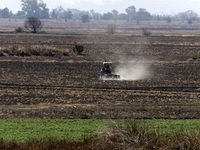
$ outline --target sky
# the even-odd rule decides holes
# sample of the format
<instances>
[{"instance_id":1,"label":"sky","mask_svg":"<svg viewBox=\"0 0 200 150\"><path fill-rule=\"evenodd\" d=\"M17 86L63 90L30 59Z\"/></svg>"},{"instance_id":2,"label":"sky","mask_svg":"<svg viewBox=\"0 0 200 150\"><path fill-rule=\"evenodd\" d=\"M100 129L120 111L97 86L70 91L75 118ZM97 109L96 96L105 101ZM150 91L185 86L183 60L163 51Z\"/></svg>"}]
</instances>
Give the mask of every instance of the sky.
<instances>
[{"instance_id":1,"label":"sky","mask_svg":"<svg viewBox=\"0 0 200 150\"><path fill-rule=\"evenodd\" d=\"M58 6L62 6L64 9L71 8L76 8L80 10L84 10L89 11L93 9L96 12L105 13L110 12L115 9L119 11L121 13L125 13L125 9L129 7L130 6L135 6L137 10L140 8L144 8L149 12L152 14L163 14L172 15L189 10L193 10L194 11L200 15L200 0L43 0L43 2L47 4L47 7L51 10L58 7ZM21 10L21 0L1 0L0 9L7 7L15 13L19 10Z\"/></svg>"}]
</instances>

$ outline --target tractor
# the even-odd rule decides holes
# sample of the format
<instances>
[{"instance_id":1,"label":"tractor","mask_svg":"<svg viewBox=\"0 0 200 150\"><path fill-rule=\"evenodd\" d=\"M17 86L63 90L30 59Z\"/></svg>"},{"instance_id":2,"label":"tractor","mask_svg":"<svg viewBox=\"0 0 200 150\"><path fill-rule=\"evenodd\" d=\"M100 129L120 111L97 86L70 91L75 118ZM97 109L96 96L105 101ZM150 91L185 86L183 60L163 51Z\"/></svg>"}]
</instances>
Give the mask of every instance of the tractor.
<instances>
[{"instance_id":1,"label":"tractor","mask_svg":"<svg viewBox=\"0 0 200 150\"><path fill-rule=\"evenodd\" d=\"M115 72L113 68L112 67L112 62L103 62L103 66L101 70L101 73L100 78L103 79L120 79L120 75L115 74L114 72Z\"/></svg>"}]
</instances>

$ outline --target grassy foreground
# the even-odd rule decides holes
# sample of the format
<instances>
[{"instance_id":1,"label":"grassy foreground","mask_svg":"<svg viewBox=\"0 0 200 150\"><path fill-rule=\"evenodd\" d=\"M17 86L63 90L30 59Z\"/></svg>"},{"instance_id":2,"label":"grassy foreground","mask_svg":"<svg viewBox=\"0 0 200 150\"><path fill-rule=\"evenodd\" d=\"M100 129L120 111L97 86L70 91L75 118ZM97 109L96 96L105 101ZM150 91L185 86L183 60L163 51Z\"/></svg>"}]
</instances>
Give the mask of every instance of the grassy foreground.
<instances>
[{"instance_id":1,"label":"grassy foreground","mask_svg":"<svg viewBox=\"0 0 200 150\"><path fill-rule=\"evenodd\" d=\"M8 142L14 141L18 143L24 143L33 139L54 138L58 140L66 139L70 141L82 142L85 138L89 138L95 135L96 132L100 132L108 127L110 123L113 124L120 124L123 129L123 125L130 122L130 120L104 120L88 119L84 120L78 119L74 119L70 120L70 119L65 120L61 119L2 119L0 122L0 139L3 139L3 141ZM140 126L150 127L154 130L158 137L172 137L178 133L186 135L198 135L200 130L200 120L164 120L162 119L158 120L155 119L151 120L134 120Z\"/></svg>"},{"instance_id":2,"label":"grassy foreground","mask_svg":"<svg viewBox=\"0 0 200 150\"><path fill-rule=\"evenodd\" d=\"M80 119L73 120L51 119L2 119L4 120L0 120L0 138L4 140L6 142L15 141L18 143L23 143L33 139L54 138L59 140L62 139L68 139L71 141L83 141L84 138L92 137L90 136L94 135L94 134L104 121L105 120L78 120Z\"/></svg>"}]
</instances>

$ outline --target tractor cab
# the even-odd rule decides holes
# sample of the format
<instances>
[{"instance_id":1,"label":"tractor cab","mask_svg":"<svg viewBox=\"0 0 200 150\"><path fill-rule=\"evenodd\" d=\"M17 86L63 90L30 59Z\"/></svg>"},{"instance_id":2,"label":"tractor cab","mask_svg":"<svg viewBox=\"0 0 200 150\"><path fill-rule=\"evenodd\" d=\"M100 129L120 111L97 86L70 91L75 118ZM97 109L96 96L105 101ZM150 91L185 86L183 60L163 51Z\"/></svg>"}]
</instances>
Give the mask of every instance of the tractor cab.
<instances>
[{"instance_id":1,"label":"tractor cab","mask_svg":"<svg viewBox=\"0 0 200 150\"><path fill-rule=\"evenodd\" d=\"M104 62L103 65L102 72L107 73L111 73L111 68L112 62Z\"/></svg>"},{"instance_id":2,"label":"tractor cab","mask_svg":"<svg viewBox=\"0 0 200 150\"><path fill-rule=\"evenodd\" d=\"M103 62L103 66L101 72L100 78L103 79L120 79L120 75L116 75L114 72L113 68L112 67L112 62Z\"/></svg>"}]
</instances>

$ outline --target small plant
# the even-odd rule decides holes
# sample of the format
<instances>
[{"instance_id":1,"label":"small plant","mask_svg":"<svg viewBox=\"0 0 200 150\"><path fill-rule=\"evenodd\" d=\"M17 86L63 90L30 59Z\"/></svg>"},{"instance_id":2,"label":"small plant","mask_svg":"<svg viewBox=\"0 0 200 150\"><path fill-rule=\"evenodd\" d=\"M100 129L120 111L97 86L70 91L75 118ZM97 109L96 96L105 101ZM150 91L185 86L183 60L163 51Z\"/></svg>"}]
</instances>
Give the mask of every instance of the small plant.
<instances>
[{"instance_id":1,"label":"small plant","mask_svg":"<svg viewBox=\"0 0 200 150\"><path fill-rule=\"evenodd\" d=\"M81 55L82 51L83 53L84 47L83 45L80 45L75 42L75 46L73 50L75 54L76 52L77 55Z\"/></svg>"},{"instance_id":2,"label":"small plant","mask_svg":"<svg viewBox=\"0 0 200 150\"><path fill-rule=\"evenodd\" d=\"M164 59L164 56L160 56L157 58L161 59Z\"/></svg>"},{"instance_id":3,"label":"small plant","mask_svg":"<svg viewBox=\"0 0 200 150\"><path fill-rule=\"evenodd\" d=\"M195 60L200 59L200 54L193 54L192 56L192 60L193 59Z\"/></svg>"},{"instance_id":4,"label":"small plant","mask_svg":"<svg viewBox=\"0 0 200 150\"><path fill-rule=\"evenodd\" d=\"M51 57L55 56L55 52L51 50L48 50L46 54L44 55L47 56L51 56Z\"/></svg>"},{"instance_id":5,"label":"small plant","mask_svg":"<svg viewBox=\"0 0 200 150\"><path fill-rule=\"evenodd\" d=\"M151 35L151 30L150 32L147 28L143 28L142 30L143 36L148 37L152 36Z\"/></svg>"},{"instance_id":6,"label":"small plant","mask_svg":"<svg viewBox=\"0 0 200 150\"><path fill-rule=\"evenodd\" d=\"M113 24L109 24L107 27L107 33L112 34L114 34L116 30L116 26Z\"/></svg>"},{"instance_id":7,"label":"small plant","mask_svg":"<svg viewBox=\"0 0 200 150\"><path fill-rule=\"evenodd\" d=\"M15 29L15 33L23 33L25 31L20 27L19 27Z\"/></svg>"},{"instance_id":8,"label":"small plant","mask_svg":"<svg viewBox=\"0 0 200 150\"><path fill-rule=\"evenodd\" d=\"M28 56L53 56L51 57L56 56L69 56L69 51L66 49L59 49L55 47L47 46L33 46L29 45L25 46L18 45L14 45L12 46L11 46L0 49L0 56L8 56L6 55L13 56L19 56L23 57Z\"/></svg>"}]
</instances>

